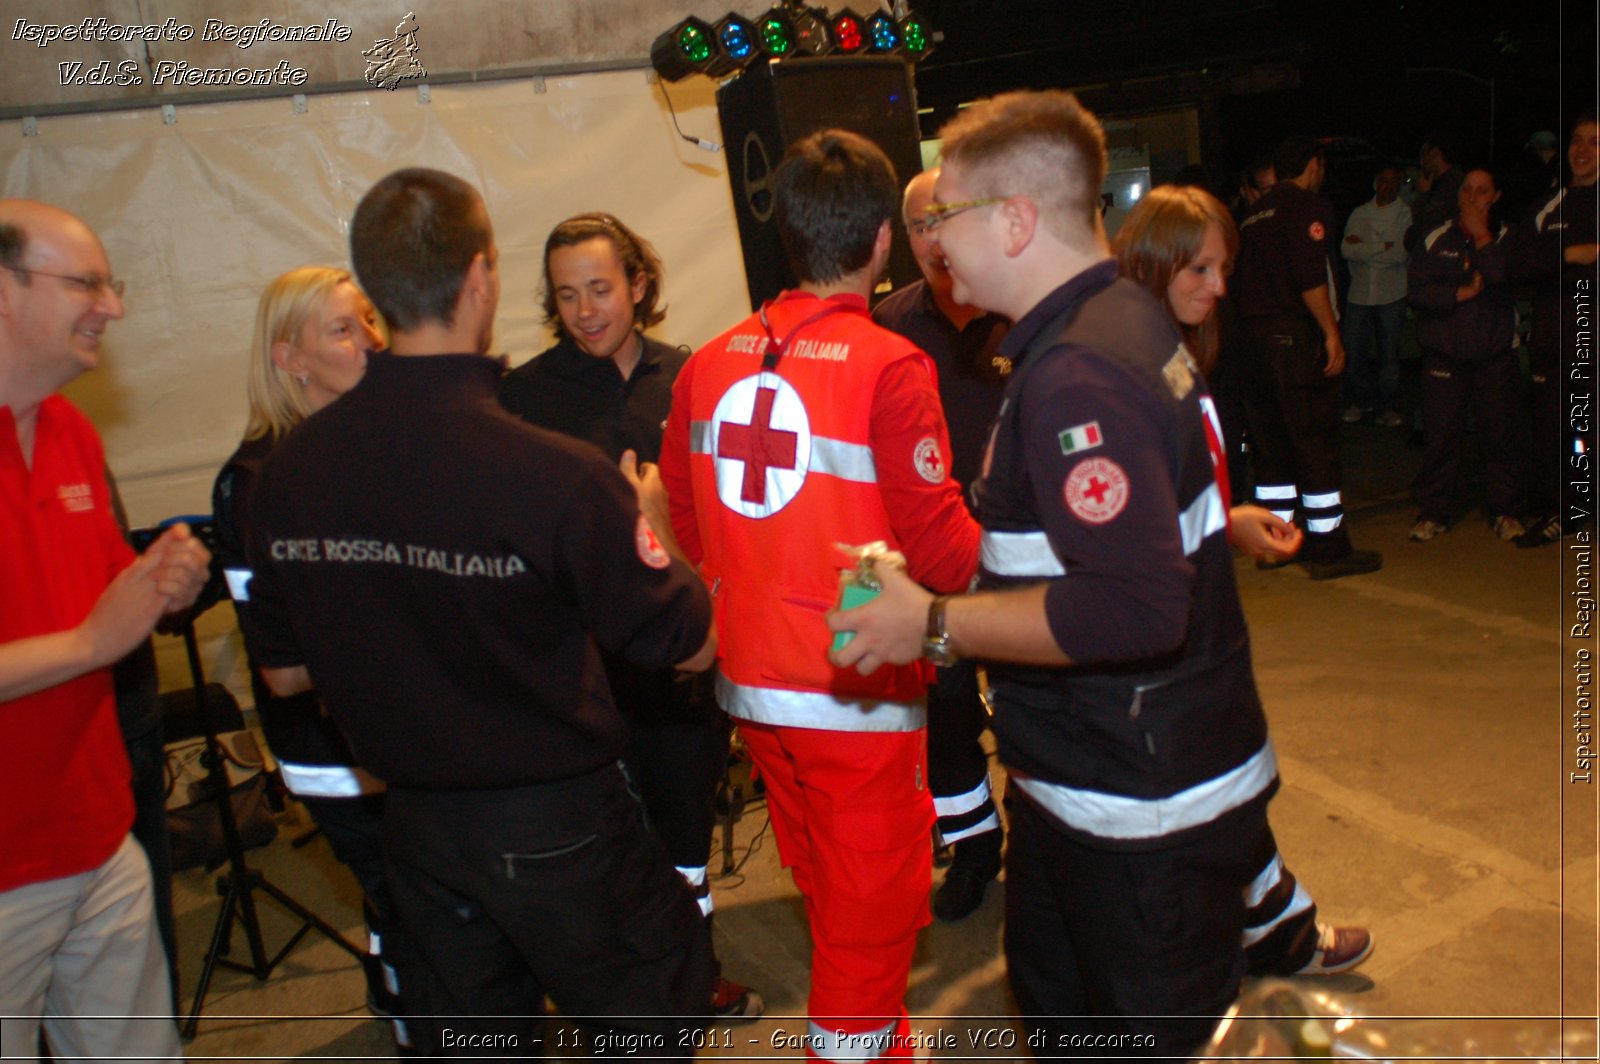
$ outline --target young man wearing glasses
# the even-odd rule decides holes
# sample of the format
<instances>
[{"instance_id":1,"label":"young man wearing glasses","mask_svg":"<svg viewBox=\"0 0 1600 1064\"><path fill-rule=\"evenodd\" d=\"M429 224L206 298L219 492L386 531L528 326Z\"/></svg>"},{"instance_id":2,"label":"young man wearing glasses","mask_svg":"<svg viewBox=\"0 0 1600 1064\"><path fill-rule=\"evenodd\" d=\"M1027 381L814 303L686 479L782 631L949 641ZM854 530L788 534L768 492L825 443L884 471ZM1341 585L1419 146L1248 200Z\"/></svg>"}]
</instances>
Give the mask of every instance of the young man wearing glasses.
<instances>
[{"instance_id":1,"label":"young man wearing glasses","mask_svg":"<svg viewBox=\"0 0 1600 1064\"><path fill-rule=\"evenodd\" d=\"M929 219L952 274L954 298L1007 316L1016 323L1001 348L1015 365L976 492L983 539L978 593L935 596L893 572L874 603L833 616L830 626L857 634L832 660L867 672L925 654L986 659L996 705L995 733L1012 784L1005 945L1012 987L1044 1055L1079 1048L1185 1057L1202 1043L1241 985L1246 888L1273 851L1265 806L1277 787L1276 764L1254 682L1227 534L1227 506L1215 483L1206 387L1164 309L1133 283L1118 279L1098 218L1106 155L1100 123L1068 93L1010 93L967 109L943 130L945 160Z\"/></svg>"}]
</instances>

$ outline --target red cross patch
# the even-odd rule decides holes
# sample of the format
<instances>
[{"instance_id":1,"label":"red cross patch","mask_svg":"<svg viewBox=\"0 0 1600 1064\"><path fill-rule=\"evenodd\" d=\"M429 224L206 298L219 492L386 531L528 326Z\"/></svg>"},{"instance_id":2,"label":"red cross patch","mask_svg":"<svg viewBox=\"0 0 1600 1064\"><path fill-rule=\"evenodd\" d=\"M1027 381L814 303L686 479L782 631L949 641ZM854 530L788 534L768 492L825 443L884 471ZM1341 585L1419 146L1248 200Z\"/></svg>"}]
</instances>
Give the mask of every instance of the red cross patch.
<instances>
[{"instance_id":1,"label":"red cross patch","mask_svg":"<svg viewBox=\"0 0 1600 1064\"><path fill-rule=\"evenodd\" d=\"M1318 242L1322 241L1325 235L1325 231L1324 227L1320 221L1314 221L1309 226L1308 233L1311 239Z\"/></svg>"},{"instance_id":2,"label":"red cross patch","mask_svg":"<svg viewBox=\"0 0 1600 1064\"><path fill-rule=\"evenodd\" d=\"M937 442L933 437L926 437L916 445L913 458L914 467L921 477L932 484L939 484L944 481L946 472L945 462Z\"/></svg>"},{"instance_id":3,"label":"red cross patch","mask_svg":"<svg viewBox=\"0 0 1600 1064\"><path fill-rule=\"evenodd\" d=\"M1086 523L1098 525L1108 522L1122 512L1128 500L1129 492L1129 480L1121 466L1108 458L1096 457L1081 461L1069 474L1063 489L1064 501L1071 512Z\"/></svg>"},{"instance_id":4,"label":"red cross patch","mask_svg":"<svg viewBox=\"0 0 1600 1064\"><path fill-rule=\"evenodd\" d=\"M666 569L670 564L670 556L660 542L643 513L638 516L636 527L636 548L641 561L648 566L655 569Z\"/></svg>"}]
</instances>

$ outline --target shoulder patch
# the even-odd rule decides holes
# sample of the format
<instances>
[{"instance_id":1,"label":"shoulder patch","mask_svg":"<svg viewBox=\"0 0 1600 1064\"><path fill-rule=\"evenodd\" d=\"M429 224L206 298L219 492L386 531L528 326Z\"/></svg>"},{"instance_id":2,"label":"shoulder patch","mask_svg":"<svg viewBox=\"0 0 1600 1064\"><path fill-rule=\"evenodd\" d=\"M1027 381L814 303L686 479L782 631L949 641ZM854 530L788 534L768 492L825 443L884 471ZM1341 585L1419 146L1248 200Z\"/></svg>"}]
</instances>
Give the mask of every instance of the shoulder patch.
<instances>
[{"instance_id":1,"label":"shoulder patch","mask_svg":"<svg viewBox=\"0 0 1600 1064\"><path fill-rule=\"evenodd\" d=\"M1107 523L1123 511L1128 501L1130 490L1129 479L1120 465L1109 458L1096 457L1083 460L1070 472L1063 489L1064 500L1069 510L1082 521L1095 525Z\"/></svg>"},{"instance_id":2,"label":"shoulder patch","mask_svg":"<svg viewBox=\"0 0 1600 1064\"><path fill-rule=\"evenodd\" d=\"M940 484L945 480L947 467L936 439L932 437L925 437L914 448L913 463L916 470L921 477L932 484Z\"/></svg>"},{"instance_id":3,"label":"shoulder patch","mask_svg":"<svg viewBox=\"0 0 1600 1064\"><path fill-rule=\"evenodd\" d=\"M1163 367L1161 373L1175 399L1182 400L1193 390L1196 366L1185 345L1181 341L1173 355Z\"/></svg>"},{"instance_id":4,"label":"shoulder patch","mask_svg":"<svg viewBox=\"0 0 1600 1064\"><path fill-rule=\"evenodd\" d=\"M1100 446L1104 442L1098 421L1088 423L1063 430L1058 435L1062 454L1073 454Z\"/></svg>"},{"instance_id":5,"label":"shoulder patch","mask_svg":"<svg viewBox=\"0 0 1600 1064\"><path fill-rule=\"evenodd\" d=\"M1308 228L1308 234L1312 240L1320 242L1325 238L1325 229L1320 221L1313 221Z\"/></svg>"},{"instance_id":6,"label":"shoulder patch","mask_svg":"<svg viewBox=\"0 0 1600 1064\"><path fill-rule=\"evenodd\" d=\"M636 528L636 547L640 560L646 565L655 569L665 569L669 567L671 559L654 532L644 514L638 514Z\"/></svg>"}]
</instances>

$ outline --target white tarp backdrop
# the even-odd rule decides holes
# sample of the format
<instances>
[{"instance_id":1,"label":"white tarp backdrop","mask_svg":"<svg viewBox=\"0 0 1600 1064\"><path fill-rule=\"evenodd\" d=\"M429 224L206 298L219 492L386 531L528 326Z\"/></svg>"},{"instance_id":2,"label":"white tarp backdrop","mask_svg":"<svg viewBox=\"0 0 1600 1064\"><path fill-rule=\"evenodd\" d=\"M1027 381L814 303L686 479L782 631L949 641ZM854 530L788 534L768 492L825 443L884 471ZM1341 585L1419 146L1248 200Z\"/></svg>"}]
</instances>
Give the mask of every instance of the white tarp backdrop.
<instances>
[{"instance_id":1,"label":"white tarp backdrop","mask_svg":"<svg viewBox=\"0 0 1600 1064\"><path fill-rule=\"evenodd\" d=\"M126 318L111 325L103 344L103 364L67 390L99 428L135 525L209 509L211 478L242 435L251 323L259 292L271 278L302 263L348 265L347 226L357 200L374 181L400 166L428 166L456 173L485 194L501 255L502 293L494 349L521 363L551 343L538 301L543 240L554 223L583 210L610 210L654 243L666 263L668 319L652 333L668 342L699 345L749 310L724 158L684 142L674 131L658 85L642 70L427 87L426 102L417 87L309 96L300 114L290 98L177 106L169 124L159 105L137 110L39 118L31 136L20 119L0 123L0 165L4 196L42 199L79 213L101 234L115 274L128 282ZM711 82L692 79L667 86L685 133L720 140Z\"/></svg>"}]
</instances>

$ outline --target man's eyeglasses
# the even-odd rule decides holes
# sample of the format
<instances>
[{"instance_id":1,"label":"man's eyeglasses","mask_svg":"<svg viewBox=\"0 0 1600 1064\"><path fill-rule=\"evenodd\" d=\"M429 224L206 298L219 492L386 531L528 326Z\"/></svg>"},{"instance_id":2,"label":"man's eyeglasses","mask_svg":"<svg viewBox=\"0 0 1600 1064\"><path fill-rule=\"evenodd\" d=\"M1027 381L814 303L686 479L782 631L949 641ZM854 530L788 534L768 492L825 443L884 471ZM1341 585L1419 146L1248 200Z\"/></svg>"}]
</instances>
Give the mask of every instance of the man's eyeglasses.
<instances>
[{"instance_id":1,"label":"man's eyeglasses","mask_svg":"<svg viewBox=\"0 0 1600 1064\"><path fill-rule=\"evenodd\" d=\"M981 199L948 203L933 203L924 208L921 223L920 233L924 234L934 232L951 217L974 208L1002 203L1010 197L1001 196Z\"/></svg>"},{"instance_id":2,"label":"man's eyeglasses","mask_svg":"<svg viewBox=\"0 0 1600 1064\"><path fill-rule=\"evenodd\" d=\"M120 299L124 293L126 285L123 280L104 277L97 274L75 275L67 275L45 271L23 266L5 266L14 272L50 277L67 281L92 297L98 297L102 291L110 291Z\"/></svg>"}]
</instances>

